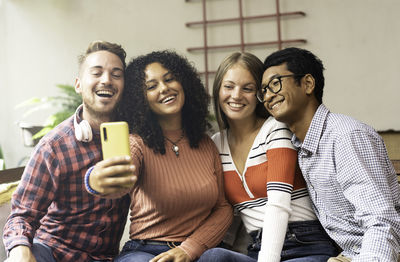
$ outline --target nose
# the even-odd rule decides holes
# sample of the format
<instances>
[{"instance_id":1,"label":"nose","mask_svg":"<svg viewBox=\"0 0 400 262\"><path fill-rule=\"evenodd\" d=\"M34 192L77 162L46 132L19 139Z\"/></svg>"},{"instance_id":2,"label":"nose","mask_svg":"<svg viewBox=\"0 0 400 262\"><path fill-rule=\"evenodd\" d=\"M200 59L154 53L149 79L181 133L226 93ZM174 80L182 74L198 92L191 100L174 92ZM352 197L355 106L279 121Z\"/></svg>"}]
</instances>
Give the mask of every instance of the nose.
<instances>
[{"instance_id":1,"label":"nose","mask_svg":"<svg viewBox=\"0 0 400 262\"><path fill-rule=\"evenodd\" d=\"M241 92L240 87L237 86L233 88L231 93L231 97L235 99L239 99L241 94Z\"/></svg>"},{"instance_id":2,"label":"nose","mask_svg":"<svg viewBox=\"0 0 400 262\"><path fill-rule=\"evenodd\" d=\"M110 73L104 72L101 78L101 83L105 85L106 85L110 84L111 80L111 76Z\"/></svg>"},{"instance_id":3,"label":"nose","mask_svg":"<svg viewBox=\"0 0 400 262\"><path fill-rule=\"evenodd\" d=\"M168 85L166 83L161 81L159 84L160 89L160 93L164 93L168 91L169 89Z\"/></svg>"},{"instance_id":4,"label":"nose","mask_svg":"<svg viewBox=\"0 0 400 262\"><path fill-rule=\"evenodd\" d=\"M275 94L269 90L267 90L267 91L264 95L264 102L270 102L272 99L276 94Z\"/></svg>"}]
</instances>

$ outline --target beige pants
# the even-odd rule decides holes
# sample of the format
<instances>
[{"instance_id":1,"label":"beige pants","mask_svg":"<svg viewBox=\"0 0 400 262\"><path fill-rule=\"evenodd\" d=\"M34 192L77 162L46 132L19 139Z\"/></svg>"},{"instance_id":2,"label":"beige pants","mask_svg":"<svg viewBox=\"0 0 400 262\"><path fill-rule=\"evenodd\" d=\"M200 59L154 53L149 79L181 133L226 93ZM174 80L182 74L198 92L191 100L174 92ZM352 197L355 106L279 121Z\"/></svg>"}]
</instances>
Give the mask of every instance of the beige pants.
<instances>
[{"instance_id":1,"label":"beige pants","mask_svg":"<svg viewBox=\"0 0 400 262\"><path fill-rule=\"evenodd\" d=\"M329 258L327 262L350 262L351 260L350 258L346 257L341 254L340 253L337 257L333 257Z\"/></svg>"}]
</instances>

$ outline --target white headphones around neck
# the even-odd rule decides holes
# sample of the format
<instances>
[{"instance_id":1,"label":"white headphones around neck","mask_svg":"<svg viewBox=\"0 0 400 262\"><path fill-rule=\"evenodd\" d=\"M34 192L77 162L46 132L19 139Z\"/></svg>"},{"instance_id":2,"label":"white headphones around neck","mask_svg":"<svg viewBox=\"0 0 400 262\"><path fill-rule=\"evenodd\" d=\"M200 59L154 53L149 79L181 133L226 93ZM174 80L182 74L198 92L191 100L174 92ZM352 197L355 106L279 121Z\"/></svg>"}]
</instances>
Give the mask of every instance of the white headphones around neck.
<instances>
[{"instance_id":1,"label":"white headphones around neck","mask_svg":"<svg viewBox=\"0 0 400 262\"><path fill-rule=\"evenodd\" d=\"M75 136L78 141L87 142L88 142L92 141L93 135L91 127L87 120L82 120L79 124L77 121L77 116L82 110L80 109L83 109L83 105L81 104L77 109L74 115L74 120Z\"/></svg>"}]
</instances>

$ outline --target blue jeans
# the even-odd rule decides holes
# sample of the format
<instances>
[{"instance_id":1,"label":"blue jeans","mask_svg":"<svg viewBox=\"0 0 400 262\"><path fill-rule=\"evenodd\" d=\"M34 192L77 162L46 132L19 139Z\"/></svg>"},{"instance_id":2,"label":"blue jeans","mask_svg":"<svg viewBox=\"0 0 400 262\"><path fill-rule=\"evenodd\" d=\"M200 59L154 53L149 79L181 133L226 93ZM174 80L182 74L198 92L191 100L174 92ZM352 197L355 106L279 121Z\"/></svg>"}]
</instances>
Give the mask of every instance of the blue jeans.
<instances>
[{"instance_id":1,"label":"blue jeans","mask_svg":"<svg viewBox=\"0 0 400 262\"><path fill-rule=\"evenodd\" d=\"M331 257L337 256L339 253L334 243L326 233L318 221L302 221L289 223L281 255L281 261L292 262L326 262ZM253 262L257 261L259 251L261 247L261 231L251 232L251 234L253 241L248 248L248 256L233 251L221 248L214 248L207 251L203 254L210 258L208 262Z\"/></svg>"},{"instance_id":2,"label":"blue jeans","mask_svg":"<svg viewBox=\"0 0 400 262\"><path fill-rule=\"evenodd\" d=\"M34 237L32 248L31 246L31 250L36 260L42 262L56 262L55 258L53 257L52 250L49 246L40 242L36 239Z\"/></svg>"},{"instance_id":3,"label":"blue jeans","mask_svg":"<svg viewBox=\"0 0 400 262\"><path fill-rule=\"evenodd\" d=\"M130 240L125 243L120 255L115 258L114 262L128 262L132 261L139 262L147 262L159 254L167 251L174 247L172 246L181 244L174 241L173 245L169 244L171 242L157 241L151 241L147 242L146 240Z\"/></svg>"},{"instance_id":4,"label":"blue jeans","mask_svg":"<svg viewBox=\"0 0 400 262\"><path fill-rule=\"evenodd\" d=\"M31 248L31 250L37 262L56 262L56 261L52 253L52 248L47 245L34 238L33 240L33 244ZM92 260L88 262L102 262L100 261Z\"/></svg>"},{"instance_id":5,"label":"blue jeans","mask_svg":"<svg viewBox=\"0 0 400 262\"><path fill-rule=\"evenodd\" d=\"M251 257L240 253L223 248L222 248L216 247L218 248L212 248L204 252L202 256L198 261L199 262L257 262L257 259Z\"/></svg>"},{"instance_id":6,"label":"blue jeans","mask_svg":"<svg viewBox=\"0 0 400 262\"><path fill-rule=\"evenodd\" d=\"M174 247L179 245L179 242L173 242L171 246L171 242L159 241L134 240L133 240L130 240L125 243L123 248L119 256L115 258L114 262L147 262L159 254L167 251ZM208 262L213 260L213 253L208 254L204 253L196 262Z\"/></svg>"}]
</instances>

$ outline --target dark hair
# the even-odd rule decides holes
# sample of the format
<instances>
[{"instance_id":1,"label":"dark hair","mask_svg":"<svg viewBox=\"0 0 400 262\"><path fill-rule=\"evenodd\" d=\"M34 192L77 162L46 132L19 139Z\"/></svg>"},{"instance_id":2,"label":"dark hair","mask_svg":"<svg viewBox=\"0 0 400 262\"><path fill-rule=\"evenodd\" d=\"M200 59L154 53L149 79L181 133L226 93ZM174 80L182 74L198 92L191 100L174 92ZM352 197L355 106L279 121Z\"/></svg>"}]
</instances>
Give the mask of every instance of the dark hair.
<instances>
[{"instance_id":1,"label":"dark hair","mask_svg":"<svg viewBox=\"0 0 400 262\"><path fill-rule=\"evenodd\" d=\"M126 65L125 61L126 55L126 53L122 47L122 46L117 44L104 41L97 40L90 43L85 53L81 55L78 58L78 63L80 68L89 54L99 51L107 51L112 53L118 56L120 59L123 65L123 69L125 69Z\"/></svg>"},{"instance_id":2,"label":"dark hair","mask_svg":"<svg viewBox=\"0 0 400 262\"><path fill-rule=\"evenodd\" d=\"M325 69L321 60L316 56L308 50L292 47L288 48L274 52L265 59L264 64L264 68L265 70L272 66L276 66L286 64L288 70L293 73L303 75L310 74L314 77L315 81L315 85L314 94L318 102L321 104L322 102L324 83L324 79L323 70ZM296 78L298 85L300 82L301 76Z\"/></svg>"},{"instance_id":3,"label":"dark hair","mask_svg":"<svg viewBox=\"0 0 400 262\"><path fill-rule=\"evenodd\" d=\"M254 55L250 53L244 52L235 52L228 56L222 61L217 70L214 81L213 86L213 102L216 118L220 131L226 128L230 128L226 117L219 104L219 93L222 83L224 77L227 71L233 67L234 65L239 64L249 71L254 79L256 83L258 91L261 87L261 83L262 77L264 70L263 64L259 58ZM269 114L262 103L261 104L257 99L257 103L255 111L256 115L262 118L266 118Z\"/></svg>"},{"instance_id":4,"label":"dark hair","mask_svg":"<svg viewBox=\"0 0 400 262\"><path fill-rule=\"evenodd\" d=\"M209 125L207 120L208 110L209 96L202 83L195 69L185 57L179 55L175 52L168 50L154 52L132 59L126 68L125 77L125 86L119 109L119 113L121 118L129 123L130 131L139 135L147 146L151 148L157 153L165 154L165 143L162 130L157 120L157 116L152 112L146 99L145 86L145 70L148 64L159 63L168 70L169 70L176 79L182 85L185 97L184 104L182 110L182 127L185 134L188 138L191 147L198 147L199 142L204 136Z\"/></svg>"}]
</instances>

